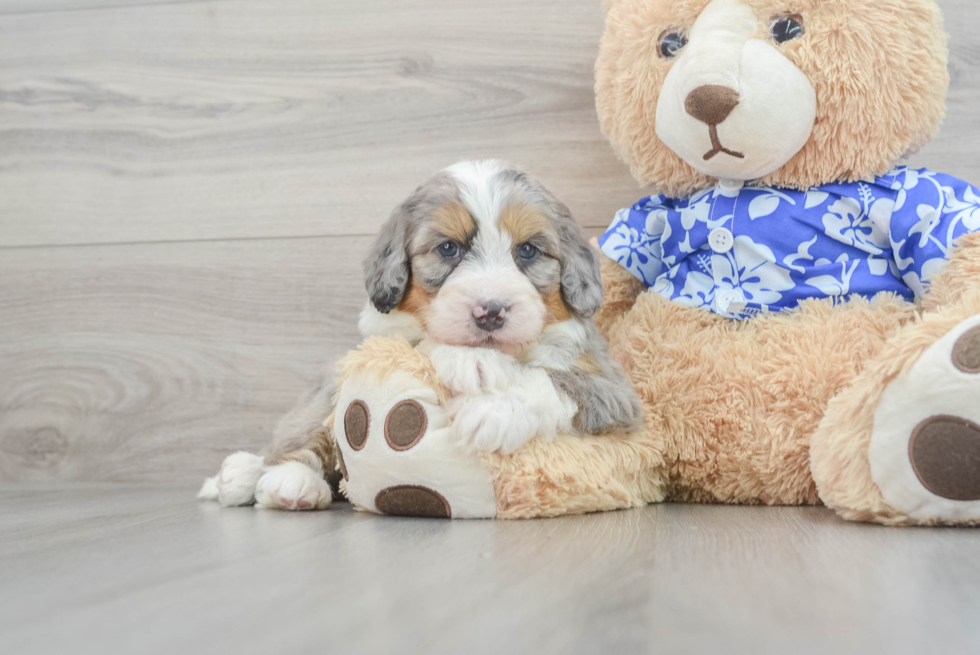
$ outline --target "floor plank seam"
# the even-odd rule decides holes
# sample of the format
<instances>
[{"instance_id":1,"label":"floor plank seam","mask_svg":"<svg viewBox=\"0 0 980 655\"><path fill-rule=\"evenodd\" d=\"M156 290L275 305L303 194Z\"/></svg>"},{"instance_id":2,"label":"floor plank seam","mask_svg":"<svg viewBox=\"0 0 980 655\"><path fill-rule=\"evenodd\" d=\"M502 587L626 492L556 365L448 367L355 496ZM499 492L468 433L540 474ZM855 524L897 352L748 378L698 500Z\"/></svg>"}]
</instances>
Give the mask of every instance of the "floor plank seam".
<instances>
[{"instance_id":1,"label":"floor plank seam","mask_svg":"<svg viewBox=\"0 0 980 655\"><path fill-rule=\"evenodd\" d=\"M49 8L43 8L35 10L23 10L5 11L0 8L0 20L6 17L29 16L45 14L71 13L125 9L135 9L147 7L178 5L211 4L229 2L233 0L158 0L139 3L125 4L113 4L77 7Z\"/></svg>"}]
</instances>

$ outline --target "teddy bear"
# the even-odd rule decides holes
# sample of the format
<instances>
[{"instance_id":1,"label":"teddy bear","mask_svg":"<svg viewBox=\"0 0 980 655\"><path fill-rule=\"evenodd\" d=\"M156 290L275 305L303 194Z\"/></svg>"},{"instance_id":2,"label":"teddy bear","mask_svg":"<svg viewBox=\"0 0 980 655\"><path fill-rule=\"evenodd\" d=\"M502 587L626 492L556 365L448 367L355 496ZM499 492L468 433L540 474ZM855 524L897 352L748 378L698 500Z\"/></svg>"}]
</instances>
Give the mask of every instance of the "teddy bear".
<instances>
[{"instance_id":1,"label":"teddy bear","mask_svg":"<svg viewBox=\"0 0 980 655\"><path fill-rule=\"evenodd\" d=\"M943 117L948 83L946 37L938 4L927 0L607 0L594 87L602 131L638 181L659 191L620 211L599 240L606 300L595 320L642 401L644 426L627 434L532 440L510 455L462 449L453 439L446 391L430 361L403 339L371 338L342 362L335 414L329 418L345 494L362 509L385 514L462 518L527 518L628 508L663 501L765 504L825 504L846 519L897 525L980 524L980 234L980 191L948 175L900 166L901 158L933 138Z\"/></svg>"}]
</instances>

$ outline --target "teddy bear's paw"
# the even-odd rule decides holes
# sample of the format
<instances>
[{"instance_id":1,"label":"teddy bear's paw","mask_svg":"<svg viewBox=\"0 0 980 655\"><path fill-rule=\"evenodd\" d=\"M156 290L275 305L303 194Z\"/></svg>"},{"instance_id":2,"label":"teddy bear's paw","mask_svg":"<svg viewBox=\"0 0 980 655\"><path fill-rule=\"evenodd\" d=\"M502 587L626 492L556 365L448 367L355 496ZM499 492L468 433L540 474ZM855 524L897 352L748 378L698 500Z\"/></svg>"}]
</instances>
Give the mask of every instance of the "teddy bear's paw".
<instances>
[{"instance_id":1,"label":"teddy bear's paw","mask_svg":"<svg viewBox=\"0 0 980 655\"><path fill-rule=\"evenodd\" d=\"M489 471L479 455L461 448L451 432L449 415L433 389L407 373L397 371L380 380L368 374L354 374L342 385L336 408L334 428L340 456L340 468L344 475L343 489L352 502L372 512L401 516L453 518L490 518L496 514L496 505L493 484Z\"/></svg>"},{"instance_id":2,"label":"teddy bear's paw","mask_svg":"<svg viewBox=\"0 0 980 655\"><path fill-rule=\"evenodd\" d=\"M481 395L466 399L455 413L452 429L460 443L466 447L479 451L511 453L528 441L538 432L539 422L537 415L529 409L523 399L513 392L504 392L495 394Z\"/></svg>"},{"instance_id":3,"label":"teddy bear's paw","mask_svg":"<svg viewBox=\"0 0 980 655\"><path fill-rule=\"evenodd\" d=\"M869 453L872 476L888 504L914 519L953 522L980 520L980 315L963 322L928 348L906 374L892 382L885 390L876 412Z\"/></svg>"},{"instance_id":4,"label":"teddy bear's paw","mask_svg":"<svg viewBox=\"0 0 980 655\"><path fill-rule=\"evenodd\" d=\"M465 395L475 395L482 392L506 389L517 375L518 365L514 358L493 349L440 345L431 349L430 358L443 385L453 393Z\"/></svg>"},{"instance_id":5,"label":"teddy bear's paw","mask_svg":"<svg viewBox=\"0 0 980 655\"><path fill-rule=\"evenodd\" d=\"M217 500L224 506L233 506L248 505L253 503L256 484L265 471L264 461L262 457L243 451L228 456L224 461L217 476L206 479L197 496L202 499Z\"/></svg>"},{"instance_id":6,"label":"teddy bear's paw","mask_svg":"<svg viewBox=\"0 0 980 655\"><path fill-rule=\"evenodd\" d=\"M330 487L320 474L301 462L289 461L274 466L270 466L258 481L255 490L255 499L261 505L269 508L291 510L314 510L327 508L333 498Z\"/></svg>"}]
</instances>

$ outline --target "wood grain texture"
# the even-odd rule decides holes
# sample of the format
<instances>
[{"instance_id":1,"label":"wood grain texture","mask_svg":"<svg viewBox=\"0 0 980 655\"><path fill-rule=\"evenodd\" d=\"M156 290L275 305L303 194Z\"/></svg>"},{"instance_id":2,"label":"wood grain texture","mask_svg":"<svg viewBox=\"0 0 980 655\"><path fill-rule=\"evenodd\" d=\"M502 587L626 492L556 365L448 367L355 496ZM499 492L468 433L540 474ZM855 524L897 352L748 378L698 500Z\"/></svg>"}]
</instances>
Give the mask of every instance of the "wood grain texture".
<instances>
[{"instance_id":1,"label":"wood grain texture","mask_svg":"<svg viewBox=\"0 0 980 655\"><path fill-rule=\"evenodd\" d=\"M980 651L980 623L976 621L980 584L980 532L967 530L894 529L841 522L827 509L665 505L624 512L524 522L448 521L378 517L353 512L348 505L317 513L289 513L194 502L192 487L100 486L42 488L22 484L0 492L0 652L11 655L63 652L79 653L473 653L718 653L871 654L974 653Z\"/></svg>"},{"instance_id":2,"label":"wood grain texture","mask_svg":"<svg viewBox=\"0 0 980 655\"><path fill-rule=\"evenodd\" d=\"M0 16L45 13L57 11L101 11L107 9L157 5L164 4L184 4L235 0L1 0L0 5Z\"/></svg>"},{"instance_id":3,"label":"wood grain texture","mask_svg":"<svg viewBox=\"0 0 980 655\"><path fill-rule=\"evenodd\" d=\"M356 317L365 300L359 262L371 239L364 237L317 239L211 242L0 250L0 479L21 480L39 479L159 481L196 478L214 468L227 453L239 448L257 449L269 440L274 422L329 365L357 343Z\"/></svg>"},{"instance_id":4,"label":"wood grain texture","mask_svg":"<svg viewBox=\"0 0 980 655\"><path fill-rule=\"evenodd\" d=\"M330 4L317 0L242 0L235 2L168 4L0 17L0 92L4 110L0 115L0 191L6 211L0 212L0 245L65 244L374 233L393 207L430 174L460 159L498 157L526 167L563 197L586 225L607 225L615 209L641 194L600 134L593 106L592 66L603 23L598 0L472 3L449 0L375 0Z\"/></svg>"},{"instance_id":5,"label":"wood grain texture","mask_svg":"<svg viewBox=\"0 0 980 655\"><path fill-rule=\"evenodd\" d=\"M353 3L326 3L315 0L98 4L52 0L47 6L90 10L14 14L0 17L0 143L0 189L5 211L0 212L0 246L373 233L392 207L429 173L464 157L503 157L529 169L562 196L585 225L605 225L616 209L641 194L600 134L593 109L592 66L602 25L598 0L468 3L451 0L369 0ZM975 143L963 136L979 127L973 109L980 100L977 43L969 0L943 2L954 40L949 124L941 137L913 160L970 179L980 179Z\"/></svg>"},{"instance_id":6,"label":"wood grain texture","mask_svg":"<svg viewBox=\"0 0 980 655\"><path fill-rule=\"evenodd\" d=\"M432 171L463 157L499 156L524 165L556 191L594 235L622 205L641 195L600 135L593 107L591 72L602 21L598 0L455 2L448 0L363 0L347 3L312 0L0 0L0 480L189 481L212 471L227 451L261 446L278 417L330 362L357 342L355 322L363 297L359 261L373 233L395 204ZM980 66L980 36L973 28L978 11L971 0L945 0L953 79L947 123L941 136L912 161L980 182Z\"/></svg>"}]
</instances>

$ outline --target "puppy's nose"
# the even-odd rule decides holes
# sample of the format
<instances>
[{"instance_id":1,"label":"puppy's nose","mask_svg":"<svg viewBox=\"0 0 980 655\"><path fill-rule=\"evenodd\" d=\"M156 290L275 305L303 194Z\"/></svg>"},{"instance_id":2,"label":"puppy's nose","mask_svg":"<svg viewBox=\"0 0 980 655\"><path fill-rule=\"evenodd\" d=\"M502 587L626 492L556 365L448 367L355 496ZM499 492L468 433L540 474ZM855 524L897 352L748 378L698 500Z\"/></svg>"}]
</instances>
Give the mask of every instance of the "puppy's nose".
<instances>
[{"instance_id":1,"label":"puppy's nose","mask_svg":"<svg viewBox=\"0 0 980 655\"><path fill-rule=\"evenodd\" d=\"M505 307L498 303L490 303L488 304L475 306L472 311L475 323L481 329L489 332L502 328L506 319L507 311Z\"/></svg>"},{"instance_id":2,"label":"puppy's nose","mask_svg":"<svg viewBox=\"0 0 980 655\"><path fill-rule=\"evenodd\" d=\"M719 85L706 85L693 89L685 100L685 110L696 119L710 126L717 125L725 121L732 111L739 104L739 94L734 90L728 87Z\"/></svg>"}]
</instances>

